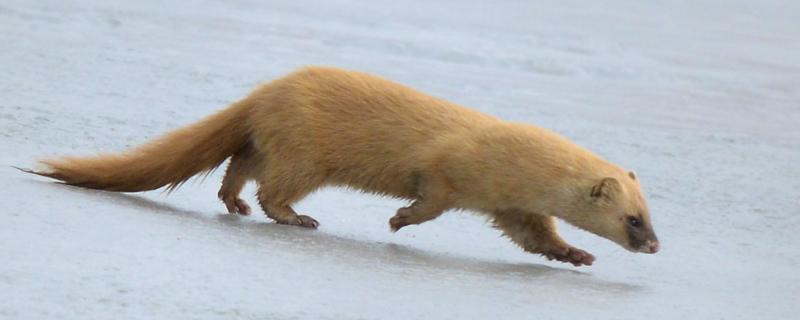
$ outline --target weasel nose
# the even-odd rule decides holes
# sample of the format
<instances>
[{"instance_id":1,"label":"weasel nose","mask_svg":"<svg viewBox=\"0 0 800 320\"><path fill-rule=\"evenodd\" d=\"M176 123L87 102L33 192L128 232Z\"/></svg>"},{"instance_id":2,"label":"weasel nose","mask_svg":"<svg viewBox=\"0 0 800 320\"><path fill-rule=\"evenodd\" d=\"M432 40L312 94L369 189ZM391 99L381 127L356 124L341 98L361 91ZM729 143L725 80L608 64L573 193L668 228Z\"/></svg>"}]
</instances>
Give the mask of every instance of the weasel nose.
<instances>
[{"instance_id":1,"label":"weasel nose","mask_svg":"<svg viewBox=\"0 0 800 320\"><path fill-rule=\"evenodd\" d=\"M648 247L649 253L653 254L659 251L660 247L659 246L659 242L655 241L654 242L650 242Z\"/></svg>"}]
</instances>

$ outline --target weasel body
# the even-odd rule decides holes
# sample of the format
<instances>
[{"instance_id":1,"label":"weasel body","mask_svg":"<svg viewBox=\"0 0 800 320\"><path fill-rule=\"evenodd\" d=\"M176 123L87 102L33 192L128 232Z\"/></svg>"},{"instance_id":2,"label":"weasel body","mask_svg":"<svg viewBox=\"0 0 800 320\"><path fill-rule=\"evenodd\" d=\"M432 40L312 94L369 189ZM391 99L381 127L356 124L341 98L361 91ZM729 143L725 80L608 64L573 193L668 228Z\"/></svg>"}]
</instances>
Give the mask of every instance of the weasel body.
<instances>
[{"instance_id":1,"label":"weasel body","mask_svg":"<svg viewBox=\"0 0 800 320\"><path fill-rule=\"evenodd\" d=\"M67 157L43 160L44 170L33 172L76 186L122 192L138 192L162 187L175 188L193 176L211 170L231 158L218 195L230 213L249 214L251 209L238 195L247 181L256 181L258 186L257 200L266 215L278 223L316 228L319 223L312 217L295 213L291 206L316 189L331 185L345 186L368 192L412 200L412 205L399 209L389 222L392 231L434 219L449 209L467 209L487 215L504 234L527 251L576 265L590 265L595 260L591 254L566 243L557 233L555 218L560 218L581 228L611 240L631 251L654 253L658 250L658 241L652 228L647 207L636 176L548 130L530 125L512 123L430 96L396 83L363 73L325 67L308 67L262 86L243 99L195 124L176 130L139 147L121 153L92 157Z\"/></svg>"}]
</instances>

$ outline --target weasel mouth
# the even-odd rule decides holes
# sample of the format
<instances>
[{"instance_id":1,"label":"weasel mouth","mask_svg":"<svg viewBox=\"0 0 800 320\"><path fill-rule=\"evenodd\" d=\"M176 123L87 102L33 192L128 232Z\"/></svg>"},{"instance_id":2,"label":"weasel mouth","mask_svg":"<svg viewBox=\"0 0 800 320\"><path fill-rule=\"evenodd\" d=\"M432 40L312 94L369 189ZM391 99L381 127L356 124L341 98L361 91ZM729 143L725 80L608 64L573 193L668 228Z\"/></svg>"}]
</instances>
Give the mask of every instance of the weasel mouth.
<instances>
[{"instance_id":1,"label":"weasel mouth","mask_svg":"<svg viewBox=\"0 0 800 320\"><path fill-rule=\"evenodd\" d=\"M648 240L644 242L637 244L630 244L622 246L629 251L635 253L643 253L652 254L657 253L660 249L660 243L656 240Z\"/></svg>"},{"instance_id":2,"label":"weasel mouth","mask_svg":"<svg viewBox=\"0 0 800 320\"><path fill-rule=\"evenodd\" d=\"M648 240L646 243L638 248L637 252L652 254L656 253L660 250L660 246L658 241L654 241Z\"/></svg>"}]
</instances>

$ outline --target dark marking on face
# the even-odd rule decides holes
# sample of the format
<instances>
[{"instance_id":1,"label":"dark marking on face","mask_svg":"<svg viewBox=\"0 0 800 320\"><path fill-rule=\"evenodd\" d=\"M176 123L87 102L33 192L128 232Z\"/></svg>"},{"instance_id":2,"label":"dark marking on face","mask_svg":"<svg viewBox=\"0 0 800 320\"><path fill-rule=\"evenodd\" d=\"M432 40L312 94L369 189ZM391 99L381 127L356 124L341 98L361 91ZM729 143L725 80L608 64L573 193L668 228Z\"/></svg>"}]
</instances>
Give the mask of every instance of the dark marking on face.
<instances>
[{"instance_id":1,"label":"dark marking on face","mask_svg":"<svg viewBox=\"0 0 800 320\"><path fill-rule=\"evenodd\" d=\"M625 218L626 230L628 236L628 240L631 247L637 250L644 247L649 244L648 241L651 243L656 240L651 228L645 224L641 214L629 215Z\"/></svg>"},{"instance_id":2,"label":"dark marking on face","mask_svg":"<svg viewBox=\"0 0 800 320\"><path fill-rule=\"evenodd\" d=\"M627 221L630 226L636 228L642 225L641 224L640 218L639 218L632 216L628 216Z\"/></svg>"}]
</instances>

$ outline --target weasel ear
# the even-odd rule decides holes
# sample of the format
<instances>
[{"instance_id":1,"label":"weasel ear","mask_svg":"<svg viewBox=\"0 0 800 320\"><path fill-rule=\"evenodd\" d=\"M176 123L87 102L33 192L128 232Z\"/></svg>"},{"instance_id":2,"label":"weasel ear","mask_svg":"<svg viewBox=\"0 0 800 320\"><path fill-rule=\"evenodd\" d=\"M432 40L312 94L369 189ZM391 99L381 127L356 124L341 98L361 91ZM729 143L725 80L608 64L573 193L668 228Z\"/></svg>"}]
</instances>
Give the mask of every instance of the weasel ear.
<instances>
[{"instance_id":1,"label":"weasel ear","mask_svg":"<svg viewBox=\"0 0 800 320\"><path fill-rule=\"evenodd\" d=\"M637 180L636 173L633 171L629 171L628 174L629 177L633 180Z\"/></svg>"},{"instance_id":2,"label":"weasel ear","mask_svg":"<svg viewBox=\"0 0 800 320\"><path fill-rule=\"evenodd\" d=\"M620 183L615 178L607 177L602 179L599 183L593 186L591 190L591 197L594 199L606 198L610 199L617 191L621 189Z\"/></svg>"}]
</instances>

